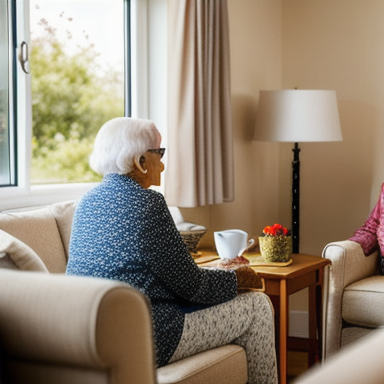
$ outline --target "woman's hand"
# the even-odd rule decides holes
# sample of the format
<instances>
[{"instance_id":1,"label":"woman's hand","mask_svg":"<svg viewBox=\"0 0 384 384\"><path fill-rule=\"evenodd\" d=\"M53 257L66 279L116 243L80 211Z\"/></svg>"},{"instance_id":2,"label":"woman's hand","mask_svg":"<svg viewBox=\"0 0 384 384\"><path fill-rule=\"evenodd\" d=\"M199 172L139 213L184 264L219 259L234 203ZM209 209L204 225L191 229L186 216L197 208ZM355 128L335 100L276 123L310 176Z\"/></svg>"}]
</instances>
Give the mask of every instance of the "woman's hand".
<instances>
[{"instance_id":1,"label":"woman's hand","mask_svg":"<svg viewBox=\"0 0 384 384\"><path fill-rule=\"evenodd\" d=\"M248 289L258 289L262 288L263 285L261 279L257 273L249 267L245 266L235 269L235 271L237 279L237 287L238 291L242 291Z\"/></svg>"}]
</instances>

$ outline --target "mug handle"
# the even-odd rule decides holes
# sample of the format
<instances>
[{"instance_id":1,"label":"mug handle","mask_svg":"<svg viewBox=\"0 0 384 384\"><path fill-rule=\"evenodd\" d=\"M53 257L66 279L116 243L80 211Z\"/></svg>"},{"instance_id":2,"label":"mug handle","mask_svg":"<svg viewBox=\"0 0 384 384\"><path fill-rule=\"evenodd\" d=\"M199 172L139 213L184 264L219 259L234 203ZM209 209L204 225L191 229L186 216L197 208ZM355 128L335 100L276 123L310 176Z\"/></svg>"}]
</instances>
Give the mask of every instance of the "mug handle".
<instances>
[{"instance_id":1,"label":"mug handle","mask_svg":"<svg viewBox=\"0 0 384 384\"><path fill-rule=\"evenodd\" d=\"M255 239L251 238L248 242L249 243L247 247L243 248L238 254L237 256L239 257L243 255L246 251L253 247L254 243L255 243Z\"/></svg>"}]
</instances>

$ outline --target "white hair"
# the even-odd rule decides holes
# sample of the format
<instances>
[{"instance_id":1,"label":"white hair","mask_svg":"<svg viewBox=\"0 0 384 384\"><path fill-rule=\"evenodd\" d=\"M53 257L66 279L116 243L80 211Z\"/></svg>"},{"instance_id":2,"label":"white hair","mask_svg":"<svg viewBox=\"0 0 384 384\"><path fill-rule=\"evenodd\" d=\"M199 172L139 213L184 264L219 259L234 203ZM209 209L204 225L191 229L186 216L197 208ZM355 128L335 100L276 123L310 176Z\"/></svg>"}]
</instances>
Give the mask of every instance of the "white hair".
<instances>
[{"instance_id":1,"label":"white hair","mask_svg":"<svg viewBox=\"0 0 384 384\"><path fill-rule=\"evenodd\" d=\"M132 169L134 159L144 154L148 149L155 148L159 139L159 133L154 123L149 120L124 117L119 117L106 122L100 129L95 139L93 151L89 160L90 167L99 174L104 175L111 173L128 174Z\"/></svg>"}]
</instances>

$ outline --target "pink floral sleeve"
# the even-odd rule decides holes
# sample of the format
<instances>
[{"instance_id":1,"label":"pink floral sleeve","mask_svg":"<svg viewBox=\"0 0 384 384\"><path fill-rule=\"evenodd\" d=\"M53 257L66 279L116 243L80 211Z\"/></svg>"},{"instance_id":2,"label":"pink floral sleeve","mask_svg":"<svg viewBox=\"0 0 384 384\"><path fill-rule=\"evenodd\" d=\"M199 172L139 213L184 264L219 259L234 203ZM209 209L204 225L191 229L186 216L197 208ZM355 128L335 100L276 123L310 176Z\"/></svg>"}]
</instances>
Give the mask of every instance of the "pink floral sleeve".
<instances>
[{"instance_id":1,"label":"pink floral sleeve","mask_svg":"<svg viewBox=\"0 0 384 384\"><path fill-rule=\"evenodd\" d=\"M380 245L381 254L384 254L384 220L382 208L384 205L384 182L381 188L381 192L377 203L363 226L356 230L354 234L349 240L357 242L361 245L365 255L369 255L371 253Z\"/></svg>"}]
</instances>

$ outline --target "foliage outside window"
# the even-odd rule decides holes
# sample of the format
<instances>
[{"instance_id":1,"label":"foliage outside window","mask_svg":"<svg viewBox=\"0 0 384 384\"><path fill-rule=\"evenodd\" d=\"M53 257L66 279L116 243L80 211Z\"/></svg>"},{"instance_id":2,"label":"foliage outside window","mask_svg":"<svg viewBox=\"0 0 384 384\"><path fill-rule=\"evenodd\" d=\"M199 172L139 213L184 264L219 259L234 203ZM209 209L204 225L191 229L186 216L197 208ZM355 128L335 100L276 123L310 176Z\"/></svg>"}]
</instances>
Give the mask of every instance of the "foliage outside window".
<instances>
[{"instance_id":1,"label":"foliage outside window","mask_svg":"<svg viewBox=\"0 0 384 384\"><path fill-rule=\"evenodd\" d=\"M32 151L31 184L42 184L100 181L100 177L89 168L88 159L96 133L105 122L114 117L124 115L124 81L123 0L56 1L52 12L52 0L33 0L31 4L31 13L35 12L35 23L31 18L31 42L30 65L32 92ZM97 39L88 31L82 28L85 19L93 18L95 28L101 28L106 21L102 16L112 9L111 3L115 3L113 9L121 11L114 14L115 22L109 23L105 29L111 44L117 52L121 52L121 61L117 63L109 63L103 60L103 54L98 49ZM88 10L81 19L77 8L83 5ZM44 17L45 7L50 9L49 18ZM89 14L89 7L93 7L93 14ZM96 5L100 13L94 14Z\"/></svg>"}]
</instances>

